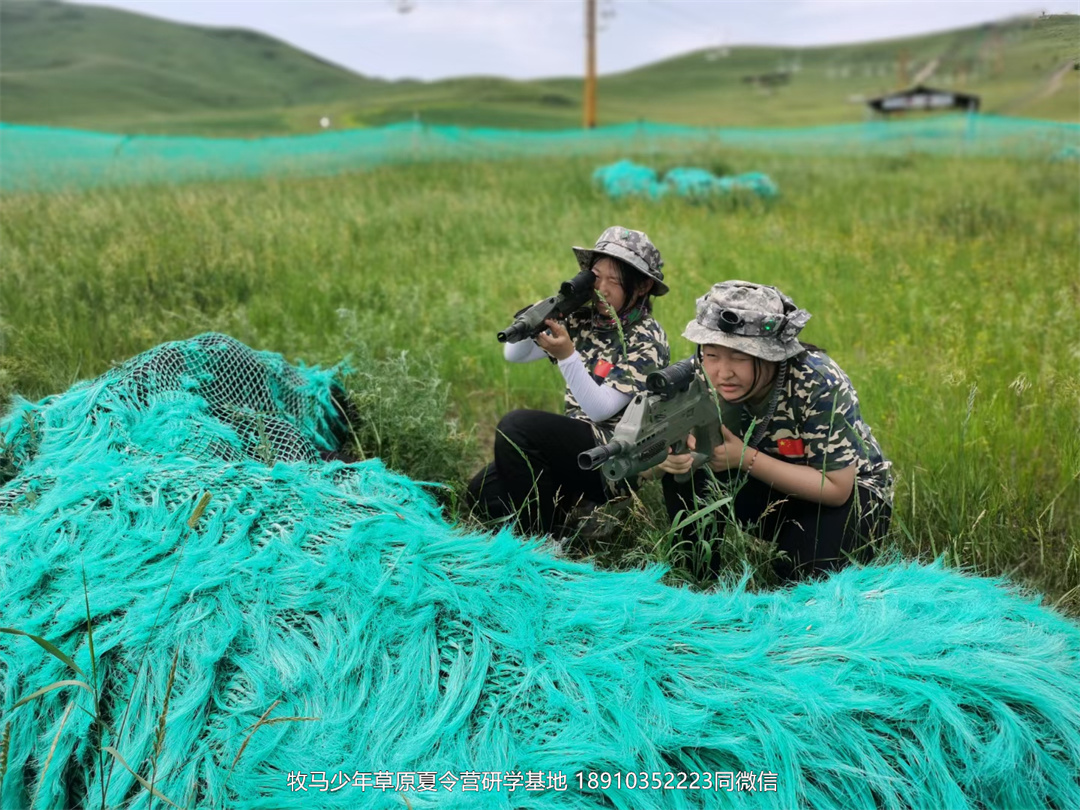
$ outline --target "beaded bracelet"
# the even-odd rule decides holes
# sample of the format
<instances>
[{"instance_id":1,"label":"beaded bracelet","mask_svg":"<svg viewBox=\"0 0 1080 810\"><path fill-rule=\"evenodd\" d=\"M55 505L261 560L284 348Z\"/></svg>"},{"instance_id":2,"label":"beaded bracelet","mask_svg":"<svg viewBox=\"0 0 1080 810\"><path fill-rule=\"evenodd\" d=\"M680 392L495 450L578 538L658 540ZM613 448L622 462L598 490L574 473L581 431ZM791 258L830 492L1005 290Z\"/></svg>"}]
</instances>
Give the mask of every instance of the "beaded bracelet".
<instances>
[{"instance_id":1,"label":"beaded bracelet","mask_svg":"<svg viewBox=\"0 0 1080 810\"><path fill-rule=\"evenodd\" d=\"M753 448L755 453L749 464L745 470L746 474L749 476L752 468L760 452L757 448Z\"/></svg>"}]
</instances>

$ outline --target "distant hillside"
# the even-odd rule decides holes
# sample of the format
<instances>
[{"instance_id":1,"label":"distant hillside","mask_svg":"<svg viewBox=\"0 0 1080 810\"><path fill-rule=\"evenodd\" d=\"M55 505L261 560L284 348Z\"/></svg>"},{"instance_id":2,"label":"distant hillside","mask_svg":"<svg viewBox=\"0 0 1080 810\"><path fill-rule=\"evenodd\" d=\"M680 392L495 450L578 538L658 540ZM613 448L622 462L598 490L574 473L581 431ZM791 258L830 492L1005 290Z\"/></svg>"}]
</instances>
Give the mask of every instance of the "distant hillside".
<instances>
[{"instance_id":1,"label":"distant hillside","mask_svg":"<svg viewBox=\"0 0 1080 810\"><path fill-rule=\"evenodd\" d=\"M1017 19L914 37L849 45L807 48L743 47L699 51L607 78L610 116L618 117L631 111L617 100L635 93L659 100L668 115L696 123L722 116L726 123L738 125L790 125L862 120L866 112L861 100L917 83L980 94L984 112L1080 122L1080 69L1080 15L1060 15L1043 18ZM747 79L785 73L788 82L769 88Z\"/></svg>"},{"instance_id":2,"label":"distant hillside","mask_svg":"<svg viewBox=\"0 0 1080 810\"><path fill-rule=\"evenodd\" d=\"M7 122L71 123L87 119L152 116L203 111L276 108L358 95L381 83L367 79L264 35L250 31L189 26L108 8L66 4L49 0L1 0L0 11L0 115Z\"/></svg>"},{"instance_id":3,"label":"distant hillside","mask_svg":"<svg viewBox=\"0 0 1080 810\"><path fill-rule=\"evenodd\" d=\"M432 82L390 82L359 76L267 36L247 31L189 26L108 8L69 5L51 0L0 0L0 120L138 133L164 132L221 135L253 135L316 131L320 116L330 116L334 127L363 127L417 119L431 123L528 129L568 128L581 125L581 79L561 78L523 82L491 77L471 77ZM917 81L981 94L984 112L1080 122L1080 15L1059 15L1041 19L1014 20L899 40L800 49L754 46L699 51L599 80L600 123L648 120L700 125L792 126L864 120L864 99Z\"/></svg>"}]
</instances>

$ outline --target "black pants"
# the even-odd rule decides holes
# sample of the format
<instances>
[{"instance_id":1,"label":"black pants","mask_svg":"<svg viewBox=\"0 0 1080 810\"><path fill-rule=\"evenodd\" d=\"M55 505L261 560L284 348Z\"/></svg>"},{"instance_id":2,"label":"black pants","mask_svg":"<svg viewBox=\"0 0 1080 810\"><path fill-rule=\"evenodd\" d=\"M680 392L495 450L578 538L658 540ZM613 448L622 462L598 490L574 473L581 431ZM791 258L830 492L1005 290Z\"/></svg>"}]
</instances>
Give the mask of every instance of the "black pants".
<instances>
[{"instance_id":1,"label":"black pants","mask_svg":"<svg viewBox=\"0 0 1080 810\"><path fill-rule=\"evenodd\" d=\"M775 570L782 580L792 580L816 573L841 568L851 557L865 563L874 556L874 541L888 533L892 509L863 487L854 486L852 495L842 506L832 507L790 496L738 471L710 475L708 470L699 469L690 480L679 484L670 473L662 477L663 492L669 517L673 520L681 510L688 515L705 507L717 499L714 479L726 494L734 494L734 500L680 530L681 539L697 543L705 521L715 520L712 529L717 537L721 536L733 510L736 522L763 539L775 542L788 558L776 561ZM711 559L712 572L717 574L719 555L714 552Z\"/></svg>"},{"instance_id":2,"label":"black pants","mask_svg":"<svg viewBox=\"0 0 1080 810\"><path fill-rule=\"evenodd\" d=\"M589 422L538 410L515 410L504 416L498 425L494 445L494 461L476 475L469 484L466 502L482 514L494 518L516 515L522 530L534 534L551 533L561 526L568 510L582 499L603 504L607 499L603 478L599 471L583 471L578 467L578 454L597 445Z\"/></svg>"}]
</instances>

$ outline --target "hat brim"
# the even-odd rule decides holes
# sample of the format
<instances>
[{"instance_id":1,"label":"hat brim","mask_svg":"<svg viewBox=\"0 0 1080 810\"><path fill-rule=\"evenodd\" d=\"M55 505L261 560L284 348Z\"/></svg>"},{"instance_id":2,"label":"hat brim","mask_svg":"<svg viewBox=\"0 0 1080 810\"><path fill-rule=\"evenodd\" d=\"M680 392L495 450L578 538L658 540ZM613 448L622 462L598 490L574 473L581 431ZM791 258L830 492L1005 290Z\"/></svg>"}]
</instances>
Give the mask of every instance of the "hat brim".
<instances>
[{"instance_id":1,"label":"hat brim","mask_svg":"<svg viewBox=\"0 0 1080 810\"><path fill-rule=\"evenodd\" d=\"M786 342L781 342L772 337L754 337L734 335L717 330L708 329L695 320L688 323L683 333L683 337L699 345L710 344L724 346L760 359L773 362L781 362L797 355L805 349L796 337Z\"/></svg>"},{"instance_id":2,"label":"hat brim","mask_svg":"<svg viewBox=\"0 0 1080 810\"><path fill-rule=\"evenodd\" d=\"M598 255L604 255L624 261L653 282L652 295L661 296L669 292L668 286L662 281L657 279L649 273L647 265L636 254L617 245L609 245L608 249L600 250L578 247L571 247L581 269L590 269L594 261L594 257Z\"/></svg>"}]
</instances>

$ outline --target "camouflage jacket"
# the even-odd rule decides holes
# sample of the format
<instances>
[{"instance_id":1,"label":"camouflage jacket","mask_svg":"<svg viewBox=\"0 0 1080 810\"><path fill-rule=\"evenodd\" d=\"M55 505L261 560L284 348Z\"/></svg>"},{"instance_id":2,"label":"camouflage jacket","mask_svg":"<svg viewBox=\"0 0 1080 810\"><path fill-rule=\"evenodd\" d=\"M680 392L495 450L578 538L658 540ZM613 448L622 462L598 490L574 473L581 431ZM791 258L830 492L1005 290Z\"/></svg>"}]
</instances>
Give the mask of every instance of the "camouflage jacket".
<instances>
[{"instance_id":1,"label":"camouflage jacket","mask_svg":"<svg viewBox=\"0 0 1080 810\"><path fill-rule=\"evenodd\" d=\"M856 482L891 506L894 487L891 464L884 456L868 425L862 420L857 393L845 372L822 351L809 351L789 360L779 393L775 410L761 438L753 444L764 453L790 463L801 463L822 470L835 470L856 464ZM741 436L746 436L754 416L765 416L751 408L740 407Z\"/></svg>"},{"instance_id":2,"label":"camouflage jacket","mask_svg":"<svg viewBox=\"0 0 1080 810\"><path fill-rule=\"evenodd\" d=\"M624 328L625 348L616 329L598 327L593 320L594 309L584 308L567 317L565 327L593 380L630 396L645 391L645 379L649 372L666 367L669 363L670 353L667 337L659 323L650 315ZM565 392L565 412L567 416L590 422L598 444L608 443L622 415L623 410L601 423L592 423L580 407L568 387Z\"/></svg>"}]
</instances>

